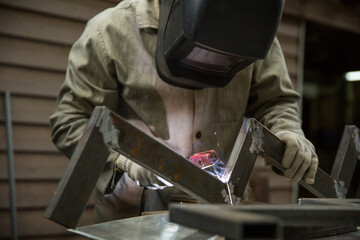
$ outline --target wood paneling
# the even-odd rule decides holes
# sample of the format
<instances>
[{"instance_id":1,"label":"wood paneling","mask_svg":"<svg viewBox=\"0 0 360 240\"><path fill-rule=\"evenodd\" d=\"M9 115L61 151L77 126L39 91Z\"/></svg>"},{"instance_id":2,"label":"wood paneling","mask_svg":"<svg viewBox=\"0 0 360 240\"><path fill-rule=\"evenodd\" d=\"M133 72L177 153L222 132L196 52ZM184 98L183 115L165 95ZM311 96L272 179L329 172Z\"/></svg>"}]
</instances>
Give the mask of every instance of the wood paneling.
<instances>
[{"instance_id":1,"label":"wood paneling","mask_svg":"<svg viewBox=\"0 0 360 240\"><path fill-rule=\"evenodd\" d=\"M21 39L14 38L1 36L0 39L0 63L10 65L20 66L32 68L36 68L46 70L65 72L67 65L67 61L70 48L69 46L60 45L43 43Z\"/></svg>"},{"instance_id":2,"label":"wood paneling","mask_svg":"<svg viewBox=\"0 0 360 240\"><path fill-rule=\"evenodd\" d=\"M56 104L56 99L36 98L35 97L31 98L24 96L11 96L11 115L13 123L39 124L49 126L49 117L54 111ZM4 121L5 117L4 113L4 109L3 97L0 100L0 122Z\"/></svg>"},{"instance_id":3,"label":"wood paneling","mask_svg":"<svg viewBox=\"0 0 360 240\"><path fill-rule=\"evenodd\" d=\"M56 43L67 45L72 45L80 36L85 26L84 22L76 22L61 18L38 14L22 10L4 7L0 7L0 33L4 35L19 37L27 39L37 40Z\"/></svg>"},{"instance_id":4,"label":"wood paneling","mask_svg":"<svg viewBox=\"0 0 360 240\"><path fill-rule=\"evenodd\" d=\"M285 4L285 8L284 10L285 14L291 15L298 18L301 18L329 26L334 27L358 34L360 34L360 9L352 8L338 2L325 0L287 0Z\"/></svg>"},{"instance_id":5,"label":"wood paneling","mask_svg":"<svg viewBox=\"0 0 360 240\"><path fill-rule=\"evenodd\" d=\"M299 38L299 19L293 17L288 15L284 14L280 23L277 33L278 36L296 40Z\"/></svg>"},{"instance_id":6,"label":"wood paneling","mask_svg":"<svg viewBox=\"0 0 360 240\"><path fill-rule=\"evenodd\" d=\"M298 71L297 59L291 58L285 58L286 64L290 75L296 75Z\"/></svg>"},{"instance_id":7,"label":"wood paneling","mask_svg":"<svg viewBox=\"0 0 360 240\"><path fill-rule=\"evenodd\" d=\"M17 208L31 208L29 209L38 208L45 208L48 204L52 196L52 193L56 190L57 182L16 182L16 204ZM9 190L7 182L0 182L0 209L7 209L10 207L9 198Z\"/></svg>"},{"instance_id":8,"label":"wood paneling","mask_svg":"<svg viewBox=\"0 0 360 240\"><path fill-rule=\"evenodd\" d=\"M10 0L12 1L4 0L0 0L0 4L13 7L15 8L27 10L48 15L58 16L59 17L82 21L86 21L97 14L101 11L107 8L112 7L117 4L109 2L96 0L55 0L51 1L47 0L30 0L32 1L24 0Z\"/></svg>"},{"instance_id":9,"label":"wood paneling","mask_svg":"<svg viewBox=\"0 0 360 240\"><path fill-rule=\"evenodd\" d=\"M20 237L32 237L44 235L46 236L53 235L60 235L66 233L66 228L43 217L44 209L39 209L37 210L28 210L18 211L18 232ZM10 215L10 211L0 211L0 223L1 229L0 234L0 238L11 237ZM93 209L87 208L83 213L78 226L82 226L89 225L93 223Z\"/></svg>"},{"instance_id":10,"label":"wood paneling","mask_svg":"<svg viewBox=\"0 0 360 240\"><path fill-rule=\"evenodd\" d=\"M269 201L270 203L283 204L287 204L292 202L292 195L291 191L277 190L273 190L269 191Z\"/></svg>"},{"instance_id":11,"label":"wood paneling","mask_svg":"<svg viewBox=\"0 0 360 240\"><path fill-rule=\"evenodd\" d=\"M19 68L21 67L2 66L0 64L0 91L10 91L11 93L18 94L26 95L29 97L33 96L37 96L50 97L55 99L59 91L60 87L63 82L65 77L64 73L51 72L45 71L41 71L33 69Z\"/></svg>"},{"instance_id":12,"label":"wood paneling","mask_svg":"<svg viewBox=\"0 0 360 240\"><path fill-rule=\"evenodd\" d=\"M285 57L288 58L292 58L297 59L298 55L298 49L299 51L298 45L298 41L295 39L293 39L281 36L278 36L279 41L283 51Z\"/></svg>"},{"instance_id":13,"label":"wood paneling","mask_svg":"<svg viewBox=\"0 0 360 240\"><path fill-rule=\"evenodd\" d=\"M88 19L105 9L114 6L115 3L96 0L31 0L15 0L11 1L0 0L0 92L11 91L13 142L15 152L14 159L16 183L17 225L20 238L33 239L84 239L86 238L68 232L60 225L44 218L43 213L69 161L66 157L58 152L51 140L48 119L54 110L59 89L64 80L70 46L76 41L81 34ZM7 162L4 119L4 107L3 96L1 93L0 106L0 239L9 239L11 235ZM94 196L93 194L84 213L79 225L88 225L93 223L93 214Z\"/></svg>"},{"instance_id":14,"label":"wood paneling","mask_svg":"<svg viewBox=\"0 0 360 240\"><path fill-rule=\"evenodd\" d=\"M53 152L58 152L51 140L50 136L51 136L50 130L48 126L40 126L18 125L13 125L13 145L15 151L26 152L36 152L40 153L42 152L46 153ZM6 145L5 141L6 137L5 132L5 128L4 124L0 124L0 151L6 151Z\"/></svg>"},{"instance_id":15,"label":"wood paneling","mask_svg":"<svg viewBox=\"0 0 360 240\"><path fill-rule=\"evenodd\" d=\"M54 181L59 180L62 176L69 161L65 156L59 153L49 154L25 153L15 153L14 156L15 176L17 180L26 181ZM0 153L0 181L4 181L7 179L8 175L7 155L4 153Z\"/></svg>"},{"instance_id":16,"label":"wood paneling","mask_svg":"<svg viewBox=\"0 0 360 240\"><path fill-rule=\"evenodd\" d=\"M24 182L16 182L16 206L19 210L40 209L38 208L45 209L49 203L57 187L58 181L50 182L30 182L32 181ZM5 210L10 208L8 183L0 181L0 210ZM88 206L94 206L94 193L89 200Z\"/></svg>"}]
</instances>

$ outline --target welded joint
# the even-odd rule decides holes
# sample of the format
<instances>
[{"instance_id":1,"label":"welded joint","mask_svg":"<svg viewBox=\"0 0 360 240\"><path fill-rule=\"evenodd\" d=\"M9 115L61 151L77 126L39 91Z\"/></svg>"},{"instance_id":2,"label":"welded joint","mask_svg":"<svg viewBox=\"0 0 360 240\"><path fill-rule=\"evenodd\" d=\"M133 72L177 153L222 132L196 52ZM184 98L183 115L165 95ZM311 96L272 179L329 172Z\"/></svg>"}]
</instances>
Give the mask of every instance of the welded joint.
<instances>
[{"instance_id":1,"label":"welded joint","mask_svg":"<svg viewBox=\"0 0 360 240\"><path fill-rule=\"evenodd\" d=\"M221 194L224 198L224 202L229 204L230 205L239 205L241 201L241 197L237 197L234 193L234 187L235 187L233 183L231 182L230 182L226 184L226 188L221 191Z\"/></svg>"},{"instance_id":2,"label":"welded joint","mask_svg":"<svg viewBox=\"0 0 360 240\"><path fill-rule=\"evenodd\" d=\"M251 153L255 153L264 152L263 148L262 147L263 143L263 139L264 135L261 127L253 120L251 122L250 130L252 141L252 143L249 150Z\"/></svg>"},{"instance_id":3,"label":"welded joint","mask_svg":"<svg viewBox=\"0 0 360 240\"><path fill-rule=\"evenodd\" d=\"M334 180L334 186L337 197L341 199L346 198L346 195L348 191L346 187L345 186L345 182L340 180Z\"/></svg>"},{"instance_id":4,"label":"welded joint","mask_svg":"<svg viewBox=\"0 0 360 240\"><path fill-rule=\"evenodd\" d=\"M356 148L358 160L360 160L360 133L359 133L360 131L357 127L355 130L354 128L353 135L354 136L352 136L354 140L355 150Z\"/></svg>"},{"instance_id":5,"label":"welded joint","mask_svg":"<svg viewBox=\"0 0 360 240\"><path fill-rule=\"evenodd\" d=\"M119 131L115 126L113 120L113 118L109 109L102 107L102 113L99 118L99 119L96 124L96 127L99 128L99 132L101 133L103 137L103 141L109 149L110 150L111 150L116 147L119 147L119 140L118 142Z\"/></svg>"}]
</instances>

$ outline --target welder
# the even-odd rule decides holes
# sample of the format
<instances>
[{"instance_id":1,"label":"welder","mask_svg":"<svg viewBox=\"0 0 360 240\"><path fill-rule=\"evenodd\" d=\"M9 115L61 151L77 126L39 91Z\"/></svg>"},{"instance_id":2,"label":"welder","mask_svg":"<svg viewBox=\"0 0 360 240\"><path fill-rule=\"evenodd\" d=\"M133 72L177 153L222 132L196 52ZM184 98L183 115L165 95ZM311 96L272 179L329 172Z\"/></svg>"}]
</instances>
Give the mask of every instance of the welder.
<instances>
[{"instance_id":1,"label":"welder","mask_svg":"<svg viewBox=\"0 0 360 240\"><path fill-rule=\"evenodd\" d=\"M70 157L95 106L105 106L119 114L140 129L180 154L187 157L199 152L215 150L220 160L227 161L244 116L256 118L287 143L282 163L285 177L298 181L303 178L307 183L313 183L318 161L314 146L306 139L302 130L299 109L300 95L293 88L279 42L275 36L283 8L283 1L249 0L165 0L160 4L160 0L123 0L116 7L105 10L90 20L81 36L71 49L65 81L61 88L55 112L50 119L53 141L66 156ZM145 211L166 209L171 194L178 191L163 180L121 155L113 152L107 160L107 165L97 183L96 222L136 216Z\"/></svg>"}]
</instances>

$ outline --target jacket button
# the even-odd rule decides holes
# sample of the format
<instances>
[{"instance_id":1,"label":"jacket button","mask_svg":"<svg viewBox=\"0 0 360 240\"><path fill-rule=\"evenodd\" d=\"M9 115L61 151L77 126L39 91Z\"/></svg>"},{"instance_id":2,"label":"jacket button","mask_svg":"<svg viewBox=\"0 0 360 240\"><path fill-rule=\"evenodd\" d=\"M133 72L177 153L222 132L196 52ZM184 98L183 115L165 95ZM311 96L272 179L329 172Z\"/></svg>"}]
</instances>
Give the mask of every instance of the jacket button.
<instances>
[{"instance_id":1,"label":"jacket button","mask_svg":"<svg viewBox=\"0 0 360 240\"><path fill-rule=\"evenodd\" d=\"M196 138L199 139L200 139L202 135L201 132L197 132L196 134Z\"/></svg>"}]
</instances>

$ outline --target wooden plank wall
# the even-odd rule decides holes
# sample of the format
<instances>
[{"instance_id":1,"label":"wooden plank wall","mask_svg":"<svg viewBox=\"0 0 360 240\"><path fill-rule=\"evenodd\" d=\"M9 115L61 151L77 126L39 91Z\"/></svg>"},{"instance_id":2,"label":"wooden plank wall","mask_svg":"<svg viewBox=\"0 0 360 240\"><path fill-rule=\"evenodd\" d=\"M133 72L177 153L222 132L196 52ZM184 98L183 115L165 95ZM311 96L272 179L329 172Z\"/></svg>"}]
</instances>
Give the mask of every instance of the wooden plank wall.
<instances>
[{"instance_id":1,"label":"wooden plank wall","mask_svg":"<svg viewBox=\"0 0 360 240\"><path fill-rule=\"evenodd\" d=\"M11 228L5 135L3 91L11 91L11 97L15 159L16 191L17 197L16 202L18 210L18 226L20 239L82 239L80 237L68 234L64 228L46 219L42 215L68 162L66 158L60 154L51 142L48 120L54 109L59 88L63 82L69 50L74 41L80 36L88 19L104 9L113 6L115 2L96 0L34 0L30 1L22 0L0 0L0 129L0 239L9 239L11 235ZM291 77L296 82L297 72L299 22L289 16L284 16L279 31L278 36L283 48ZM255 174L261 185L270 190L266 198L271 202L291 202L291 185L257 163ZM92 203L83 215L80 225L87 225L92 223Z\"/></svg>"},{"instance_id":2,"label":"wooden plank wall","mask_svg":"<svg viewBox=\"0 0 360 240\"><path fill-rule=\"evenodd\" d=\"M78 38L82 32L88 19L104 9L114 6L116 3L96 0L56 0L52 1L42 0L15 0L11 1L1 0L0 5L0 164L0 239L11 239L11 224L5 132L3 91L10 91L12 112L14 149L15 153L16 198L19 239L84 239L67 232L65 228L44 218L43 213L69 160L59 153L51 141L48 119L54 110L59 89L64 79L70 47ZM87 225L93 223L93 199L82 216L80 225Z\"/></svg>"}]
</instances>

